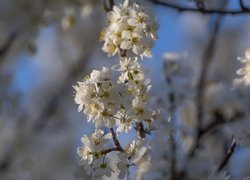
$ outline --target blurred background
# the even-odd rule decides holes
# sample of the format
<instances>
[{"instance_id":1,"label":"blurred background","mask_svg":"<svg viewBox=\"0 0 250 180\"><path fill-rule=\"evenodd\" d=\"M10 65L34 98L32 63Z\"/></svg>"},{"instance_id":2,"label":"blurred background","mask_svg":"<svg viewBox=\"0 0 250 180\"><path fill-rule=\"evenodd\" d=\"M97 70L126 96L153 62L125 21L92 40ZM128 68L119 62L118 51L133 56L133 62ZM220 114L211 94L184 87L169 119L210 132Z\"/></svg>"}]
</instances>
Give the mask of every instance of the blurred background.
<instances>
[{"instance_id":1,"label":"blurred background","mask_svg":"<svg viewBox=\"0 0 250 180\"><path fill-rule=\"evenodd\" d=\"M74 94L72 86L82 79L94 69L99 69L105 66L112 66L118 62L118 57L109 58L101 49L102 45L99 41L99 33L107 24L103 5L101 0L0 0L0 179L6 180L53 179L67 180L72 179L88 179L82 167L78 166L78 158L76 150L81 143L80 138L85 134L91 134L94 125L86 123L85 116L77 111L77 106L74 102ZM192 76L190 84L196 83L200 69L202 56L209 40L211 31L217 15L207 15L189 12L180 12L154 4L149 4L152 8L160 26L158 32L159 38L154 47L152 59L144 59L142 63L152 81L152 98L162 105L161 100L166 98L167 88L163 72L164 54L175 52L185 56L186 63L190 70L185 73ZM250 45L250 15L244 14L242 15L225 15L221 23L217 38L213 59L208 77L209 83L213 82L226 84L230 88L236 76L236 71L242 65L237 60L237 56L244 56L244 52ZM221 1L209 0L206 7L216 8L221 6ZM168 2L180 3L191 7L196 7L195 2L184 0ZM238 2L233 0L228 0L228 8L235 9L240 8ZM243 158L235 158L238 164L242 164ZM242 177L241 173L235 172L233 177ZM249 149L244 149L244 154L249 157ZM115 1L116 5L121 1ZM250 166L249 162L246 167Z\"/></svg>"}]
</instances>

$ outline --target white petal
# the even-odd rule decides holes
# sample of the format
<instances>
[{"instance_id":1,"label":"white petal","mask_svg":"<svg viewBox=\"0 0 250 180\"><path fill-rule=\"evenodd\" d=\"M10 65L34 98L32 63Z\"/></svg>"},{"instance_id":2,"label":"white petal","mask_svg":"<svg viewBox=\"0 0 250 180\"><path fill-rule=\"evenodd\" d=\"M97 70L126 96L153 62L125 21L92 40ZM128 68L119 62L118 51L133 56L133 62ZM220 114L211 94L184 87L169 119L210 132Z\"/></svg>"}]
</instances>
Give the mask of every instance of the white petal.
<instances>
[{"instance_id":1,"label":"white petal","mask_svg":"<svg viewBox=\"0 0 250 180\"><path fill-rule=\"evenodd\" d=\"M134 45L133 48L133 52L137 55L138 55L142 54L143 50L142 46L138 46Z\"/></svg>"},{"instance_id":2,"label":"white petal","mask_svg":"<svg viewBox=\"0 0 250 180\"><path fill-rule=\"evenodd\" d=\"M121 69L121 65L120 64L118 65L114 65L110 68L115 71L120 71Z\"/></svg>"},{"instance_id":3,"label":"white petal","mask_svg":"<svg viewBox=\"0 0 250 180\"><path fill-rule=\"evenodd\" d=\"M123 7L128 7L129 4L129 0L125 0L123 4Z\"/></svg>"},{"instance_id":4,"label":"white petal","mask_svg":"<svg viewBox=\"0 0 250 180\"><path fill-rule=\"evenodd\" d=\"M128 41L122 41L121 46L120 44L121 49L131 49L131 45L132 46L130 42Z\"/></svg>"},{"instance_id":5,"label":"white petal","mask_svg":"<svg viewBox=\"0 0 250 180\"><path fill-rule=\"evenodd\" d=\"M250 48L248 48L245 52L245 57L248 59L250 59Z\"/></svg>"},{"instance_id":6,"label":"white petal","mask_svg":"<svg viewBox=\"0 0 250 180\"><path fill-rule=\"evenodd\" d=\"M80 112L83 108L83 104L80 104L78 108L78 112Z\"/></svg>"},{"instance_id":7,"label":"white petal","mask_svg":"<svg viewBox=\"0 0 250 180\"><path fill-rule=\"evenodd\" d=\"M235 72L239 75L245 75L247 73L245 69L242 68L238 70Z\"/></svg>"},{"instance_id":8,"label":"white petal","mask_svg":"<svg viewBox=\"0 0 250 180\"><path fill-rule=\"evenodd\" d=\"M128 24L132 26L137 26L138 25L138 21L134 18L132 18L128 20Z\"/></svg>"},{"instance_id":9,"label":"white petal","mask_svg":"<svg viewBox=\"0 0 250 180\"><path fill-rule=\"evenodd\" d=\"M129 31L123 31L122 34L122 38L127 39L131 39L132 35L133 34Z\"/></svg>"}]
</instances>

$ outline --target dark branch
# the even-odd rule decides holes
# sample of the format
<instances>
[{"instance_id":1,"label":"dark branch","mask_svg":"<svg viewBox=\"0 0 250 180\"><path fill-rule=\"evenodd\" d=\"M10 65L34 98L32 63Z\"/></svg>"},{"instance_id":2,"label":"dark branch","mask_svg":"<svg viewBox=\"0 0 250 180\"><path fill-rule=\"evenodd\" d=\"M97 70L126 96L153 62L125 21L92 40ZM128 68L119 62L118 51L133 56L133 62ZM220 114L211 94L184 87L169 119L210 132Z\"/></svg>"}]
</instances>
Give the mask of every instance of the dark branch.
<instances>
[{"instance_id":1,"label":"dark branch","mask_svg":"<svg viewBox=\"0 0 250 180\"><path fill-rule=\"evenodd\" d=\"M216 171L218 173L220 172L225 168L229 161L235 151L235 149L237 145L235 138L233 138L232 143L224 158L218 167Z\"/></svg>"},{"instance_id":2,"label":"dark branch","mask_svg":"<svg viewBox=\"0 0 250 180\"><path fill-rule=\"evenodd\" d=\"M158 0L149 0L155 4L157 4L166 7L174 9L181 12L186 11L199 13L208 14L218 14L225 15L229 14L233 15L242 14L246 14L250 13L250 9L248 8L243 9L239 10L226 10L214 9L210 9L198 8L198 9L175 4L167 2L163 2Z\"/></svg>"},{"instance_id":3,"label":"dark branch","mask_svg":"<svg viewBox=\"0 0 250 180\"><path fill-rule=\"evenodd\" d=\"M9 36L9 37L7 41L3 46L3 47L0 48L0 63L2 60L1 59L5 56L13 43L17 36L17 33L15 32L13 33Z\"/></svg>"},{"instance_id":4,"label":"dark branch","mask_svg":"<svg viewBox=\"0 0 250 180\"><path fill-rule=\"evenodd\" d=\"M11 167L13 163L14 158L12 152L13 151L12 148L7 151L7 152L0 161L0 178L1 176L1 175L8 172L8 171Z\"/></svg>"},{"instance_id":5,"label":"dark branch","mask_svg":"<svg viewBox=\"0 0 250 180\"><path fill-rule=\"evenodd\" d=\"M111 152L116 151L123 151L117 147L112 147L114 148L105 149L99 152L98 154L105 155Z\"/></svg>"},{"instance_id":6,"label":"dark branch","mask_svg":"<svg viewBox=\"0 0 250 180\"><path fill-rule=\"evenodd\" d=\"M142 139L143 138L145 138L147 133L146 128L145 130L142 122L137 122L136 125L135 129L137 132L138 137Z\"/></svg>"},{"instance_id":7,"label":"dark branch","mask_svg":"<svg viewBox=\"0 0 250 180\"><path fill-rule=\"evenodd\" d=\"M244 115L244 113L240 112L236 112L235 115L228 120L224 119L226 118L218 111L215 111L213 117L214 115L214 121L211 122L211 123L204 127L202 129L200 132L200 138L204 135L211 131L212 130L226 123L234 122L238 119L242 118Z\"/></svg>"},{"instance_id":8,"label":"dark branch","mask_svg":"<svg viewBox=\"0 0 250 180\"><path fill-rule=\"evenodd\" d=\"M193 149L195 150L199 145L199 139L201 135L202 127L203 116L204 106L204 95L206 78L207 74L209 71L209 67L211 63L214 53L216 41L220 25L222 20L222 16L219 16L216 20L214 26L212 30L211 37L207 47L204 53L203 54L202 59L201 70L198 82L197 89L196 106L197 112L196 117L197 115L196 140L195 146Z\"/></svg>"},{"instance_id":9,"label":"dark branch","mask_svg":"<svg viewBox=\"0 0 250 180\"><path fill-rule=\"evenodd\" d=\"M250 8L245 6L244 1L245 0L239 0L240 5L242 10L249 11L250 9Z\"/></svg>"},{"instance_id":10,"label":"dark branch","mask_svg":"<svg viewBox=\"0 0 250 180\"><path fill-rule=\"evenodd\" d=\"M0 166L0 174L4 173L10 166L12 161L11 157L7 157L9 156L5 157L2 161L1 159Z\"/></svg>"},{"instance_id":11,"label":"dark branch","mask_svg":"<svg viewBox=\"0 0 250 180\"><path fill-rule=\"evenodd\" d=\"M119 151L124 151L119 142L117 138L116 133L115 133L113 128L110 128L111 133L113 138L113 141Z\"/></svg>"},{"instance_id":12,"label":"dark branch","mask_svg":"<svg viewBox=\"0 0 250 180\"><path fill-rule=\"evenodd\" d=\"M196 7L197 5L198 9L203 10L205 9L205 5L203 1L196 1Z\"/></svg>"},{"instance_id":13,"label":"dark branch","mask_svg":"<svg viewBox=\"0 0 250 180\"><path fill-rule=\"evenodd\" d=\"M209 124L201 129L200 133L198 134L197 141L191 150L189 154L189 157L193 157L195 153L196 150L198 149L199 145L201 139L210 132L224 124L227 123L235 122L237 120L243 117L245 115L241 112L238 112L232 117L228 120L218 111L219 112L214 112L214 120Z\"/></svg>"},{"instance_id":14,"label":"dark branch","mask_svg":"<svg viewBox=\"0 0 250 180\"><path fill-rule=\"evenodd\" d=\"M175 99L175 95L173 91L171 91L167 94L168 98L168 103L169 101L170 106L168 111L170 112L170 130L169 135L171 150L171 154L170 171L170 179L174 179L173 180L177 178L176 166L177 162L176 153L177 146L176 148L175 134L174 116L176 109L175 105L176 101ZM169 87L171 87L173 85L172 80L166 73L165 79L168 86ZM169 65L165 64L164 66L166 67ZM166 70L167 71L168 71L167 67Z\"/></svg>"},{"instance_id":15,"label":"dark branch","mask_svg":"<svg viewBox=\"0 0 250 180\"><path fill-rule=\"evenodd\" d=\"M104 9L107 13L108 12L112 10L114 5L114 0L103 0L103 3Z\"/></svg>"}]
</instances>

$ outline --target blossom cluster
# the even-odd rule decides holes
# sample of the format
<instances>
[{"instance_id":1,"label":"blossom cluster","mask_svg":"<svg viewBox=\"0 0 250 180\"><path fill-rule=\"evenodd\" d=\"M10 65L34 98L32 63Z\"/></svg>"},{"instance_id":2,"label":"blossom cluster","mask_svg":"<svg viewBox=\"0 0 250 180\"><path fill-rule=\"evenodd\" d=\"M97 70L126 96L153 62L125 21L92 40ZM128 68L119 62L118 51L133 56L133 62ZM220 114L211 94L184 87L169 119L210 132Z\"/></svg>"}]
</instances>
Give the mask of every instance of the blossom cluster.
<instances>
[{"instance_id":1,"label":"blossom cluster","mask_svg":"<svg viewBox=\"0 0 250 180\"><path fill-rule=\"evenodd\" d=\"M118 174L118 178L122 179L129 176L129 167L133 165L137 165L137 178L141 179L142 175L150 166L151 159L150 156L150 146L146 139L145 135L151 131L155 121L159 112L148 107L149 91L151 87L150 83L150 79L146 78L138 57L149 56L151 48L156 37L156 26L154 20L151 15L147 13L146 9L137 4L129 5L129 1L126 0L123 5L118 6L114 6L112 11L107 14L110 24L105 31L103 50L111 56L119 52L120 54L119 64L110 67L104 67L100 70L94 70L82 81L73 87L75 91L75 101L78 105L78 111L82 111L87 117L88 122L93 122L95 125L95 132L90 136L83 136L82 139L83 146L78 148L78 154L81 159L81 165L83 165L88 173L96 177L105 175L109 177L113 174ZM134 129L144 134L136 139L122 148L118 138L119 133L128 133ZM136 126L140 123L141 130ZM107 132L108 128L110 132Z\"/></svg>"},{"instance_id":2,"label":"blossom cluster","mask_svg":"<svg viewBox=\"0 0 250 180\"><path fill-rule=\"evenodd\" d=\"M95 130L95 132L89 137L85 135L81 140L83 142L84 146L78 148L77 151L78 154L81 158L80 165L83 165L87 173L91 174L95 177L100 177L104 175L110 177L112 173L117 172L119 180L129 176L129 167L135 164L138 168L143 167L145 170L151 166L149 164L151 159L149 155L150 149L145 140L136 140L124 147L124 149L112 157L108 156L108 152L112 152L112 148L108 148L108 144L112 137L111 133L104 135L104 131L99 129L100 130Z\"/></svg>"},{"instance_id":3,"label":"blossom cluster","mask_svg":"<svg viewBox=\"0 0 250 180\"><path fill-rule=\"evenodd\" d=\"M148 91L151 89L150 80L145 78L142 70L140 66L134 58L121 58L120 65L117 65L111 68L105 67L101 70L93 70L91 74L82 82L78 82L78 86L74 86L75 91L76 89L75 101L79 106L78 111L82 110L87 116L89 121L93 121L96 128L102 128L106 127L111 128L118 127L119 132L121 132L130 130L133 122L139 122L144 121L149 123L154 121L153 120L158 113L147 108ZM120 77L118 71L122 71Z\"/></svg>"},{"instance_id":4,"label":"blossom cluster","mask_svg":"<svg viewBox=\"0 0 250 180\"><path fill-rule=\"evenodd\" d=\"M234 80L234 84L236 85L243 84L247 86L250 85L250 48L245 51L245 57L239 57L238 59L243 65L244 63L244 67L240 68L236 73L240 76L242 77L240 78L238 78Z\"/></svg>"},{"instance_id":5,"label":"blossom cluster","mask_svg":"<svg viewBox=\"0 0 250 180\"><path fill-rule=\"evenodd\" d=\"M144 7L136 3L130 4L128 0L124 0L126 1L124 3L113 7L113 10L108 13L109 26L102 31L100 38L104 43L103 48L102 48L104 52L108 53L109 56L113 56L121 50L125 51L131 56L151 57L151 49L153 46L154 42L157 38L156 32L158 27L154 17L149 10Z\"/></svg>"},{"instance_id":6,"label":"blossom cluster","mask_svg":"<svg viewBox=\"0 0 250 180\"><path fill-rule=\"evenodd\" d=\"M128 133L136 123L140 122L144 124L145 128L149 129L153 124L158 112L150 109L147 107L148 93L151 87L150 80L146 78L141 67L137 61L137 58L129 58L125 57L120 59L120 64L112 67L111 69L106 67L99 71L95 70L82 82L78 82L78 86L74 86L75 91L76 89L75 101L79 106L78 110L83 111L86 115L89 122L91 121L95 123L96 131L91 137L84 136L82 139L84 146L78 149L78 153L82 160L81 161L87 170L96 176L100 175L100 168L105 170L106 173L101 173L110 176L111 171L115 171L114 168L105 161L105 157L109 151L121 151L118 155L117 167L124 168L131 164L132 159L138 159L134 157L138 152L134 151L135 147L139 148L142 144L140 141L135 141L131 144L128 144L123 150L121 147L111 148L107 144L112 138L112 133L104 134L103 128L115 128L118 134L123 132ZM146 154L147 148L140 147L143 148ZM125 172L120 170L121 174ZM146 159L148 162L149 158ZM113 142L117 145L115 141Z\"/></svg>"}]
</instances>

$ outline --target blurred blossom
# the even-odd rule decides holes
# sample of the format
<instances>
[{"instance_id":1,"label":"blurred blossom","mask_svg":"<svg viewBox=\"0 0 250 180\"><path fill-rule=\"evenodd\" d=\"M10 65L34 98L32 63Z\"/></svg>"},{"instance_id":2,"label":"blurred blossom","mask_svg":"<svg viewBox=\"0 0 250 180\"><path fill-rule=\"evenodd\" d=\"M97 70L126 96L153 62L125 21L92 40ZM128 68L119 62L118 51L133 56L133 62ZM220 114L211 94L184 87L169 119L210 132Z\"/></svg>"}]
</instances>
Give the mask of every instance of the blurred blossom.
<instances>
[{"instance_id":1,"label":"blurred blossom","mask_svg":"<svg viewBox=\"0 0 250 180\"><path fill-rule=\"evenodd\" d=\"M243 57L239 57L238 59L243 65L243 67L236 71L237 75L241 76L241 78L236 79L235 78L234 83L236 86L242 83L243 84L247 86L250 85L250 48L245 51L245 56Z\"/></svg>"},{"instance_id":2,"label":"blurred blossom","mask_svg":"<svg viewBox=\"0 0 250 180\"><path fill-rule=\"evenodd\" d=\"M192 94L193 89L193 85L192 81L194 73L192 68L190 65L190 61L188 58L188 53L186 52L167 52L163 54L164 63L163 61L163 71L164 77L168 85L167 92L173 92L176 98L176 100L175 101L179 103Z\"/></svg>"}]
</instances>

